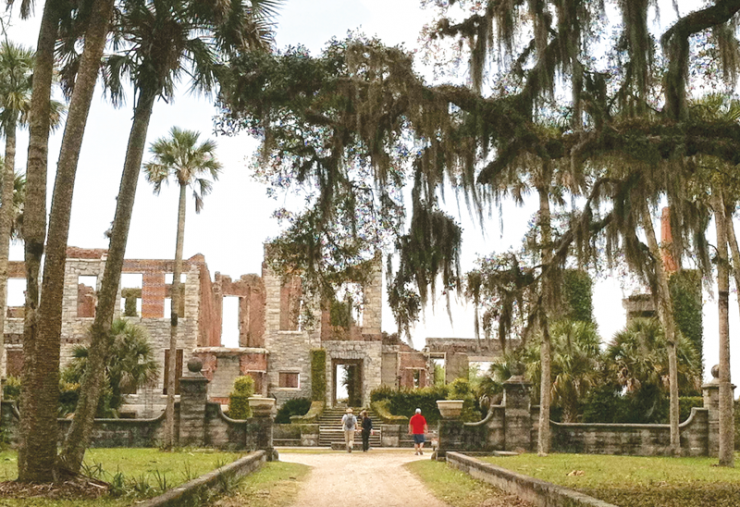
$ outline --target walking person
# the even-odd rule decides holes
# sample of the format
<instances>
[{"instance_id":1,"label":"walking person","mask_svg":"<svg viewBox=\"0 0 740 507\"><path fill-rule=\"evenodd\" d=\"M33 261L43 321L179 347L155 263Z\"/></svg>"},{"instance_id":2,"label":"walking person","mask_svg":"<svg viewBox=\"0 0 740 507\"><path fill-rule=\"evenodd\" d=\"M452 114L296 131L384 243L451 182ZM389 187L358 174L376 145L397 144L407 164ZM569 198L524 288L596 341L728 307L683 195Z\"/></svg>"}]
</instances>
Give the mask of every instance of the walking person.
<instances>
[{"instance_id":1,"label":"walking person","mask_svg":"<svg viewBox=\"0 0 740 507\"><path fill-rule=\"evenodd\" d=\"M355 432L359 429L357 420L356 416L354 416L352 408L348 408L345 414L342 418L342 426L344 433L346 448L348 453L351 453L354 443L354 438Z\"/></svg>"},{"instance_id":2,"label":"walking person","mask_svg":"<svg viewBox=\"0 0 740 507\"><path fill-rule=\"evenodd\" d=\"M417 408L414 416L411 417L409 421L409 434L413 436L415 448L415 455L423 455L423 447L425 440L425 435L428 431L427 421L421 413L421 409Z\"/></svg>"},{"instance_id":3,"label":"walking person","mask_svg":"<svg viewBox=\"0 0 740 507\"><path fill-rule=\"evenodd\" d=\"M361 415L361 428L362 444L363 452L367 452L369 449L369 440L370 436L374 434L374 432L371 419L368 415L367 411L363 410L360 415Z\"/></svg>"}]
</instances>

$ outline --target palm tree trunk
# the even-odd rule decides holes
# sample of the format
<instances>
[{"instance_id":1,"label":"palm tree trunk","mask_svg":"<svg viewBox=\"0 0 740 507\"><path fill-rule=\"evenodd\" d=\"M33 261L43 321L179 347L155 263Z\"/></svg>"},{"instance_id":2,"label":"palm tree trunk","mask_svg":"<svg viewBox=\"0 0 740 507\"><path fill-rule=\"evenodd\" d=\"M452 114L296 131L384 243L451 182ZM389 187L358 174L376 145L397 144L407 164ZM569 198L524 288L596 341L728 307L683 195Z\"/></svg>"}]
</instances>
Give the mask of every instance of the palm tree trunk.
<instances>
[{"instance_id":1,"label":"palm tree trunk","mask_svg":"<svg viewBox=\"0 0 740 507\"><path fill-rule=\"evenodd\" d=\"M39 275L46 234L46 192L48 141L50 125L50 101L54 64L54 51L58 28L59 14L57 10L59 2L47 1L44 6L36 52L32 88L32 97L30 110L29 141L26 177L27 182L23 230L25 246L26 288L23 347L24 353L21 400L21 417L18 459L18 480L22 482L52 482L56 454L56 428L52 428L47 409L45 419L38 409L47 405L56 409L58 396L58 385L51 386L37 370L37 310L39 298ZM54 416L53 425L57 424Z\"/></svg>"},{"instance_id":2,"label":"palm tree trunk","mask_svg":"<svg viewBox=\"0 0 740 507\"><path fill-rule=\"evenodd\" d=\"M551 379L551 341L549 332L548 315L549 306L551 299L548 292L550 288L547 280L543 277L540 296L541 303L539 322L542 335L542 340L540 353L541 369L540 403L538 441L538 455L544 456L550 452L550 413L552 380ZM552 262L551 216L549 198L549 184L548 187L538 187L539 201L539 215L542 245L542 260L543 266L549 266Z\"/></svg>"},{"instance_id":3,"label":"palm tree trunk","mask_svg":"<svg viewBox=\"0 0 740 507\"><path fill-rule=\"evenodd\" d=\"M15 173L16 133L16 123L12 121L5 126L6 144L5 149L4 172L2 179L2 192L0 203L0 361L4 361L5 356L4 337L4 327L6 315L8 266L10 235L13 219L13 197ZM3 370L0 374L5 377L7 371ZM0 402L2 399L2 389L0 389Z\"/></svg>"},{"instance_id":4,"label":"palm tree trunk","mask_svg":"<svg viewBox=\"0 0 740 507\"><path fill-rule=\"evenodd\" d=\"M176 383L177 349L178 315L180 303L180 275L181 277L186 211L186 185L181 184L178 211L178 226L176 242L176 250L171 291L171 330L168 367L169 376L168 377L165 437L165 446L171 449L174 444L174 408Z\"/></svg>"},{"instance_id":5,"label":"palm tree trunk","mask_svg":"<svg viewBox=\"0 0 740 507\"><path fill-rule=\"evenodd\" d=\"M62 447L60 458L66 468L75 473L79 472L83 461L86 449L89 445L96 412L105 379L105 369L109 359L110 340L109 335L118 297L118 290L125 254L132 213L149 124L155 98L153 94L140 94L138 103L135 109L117 201L117 205L105 267L94 321L91 331L92 340L88 352L86 374L83 379L74 418Z\"/></svg>"},{"instance_id":6,"label":"palm tree trunk","mask_svg":"<svg viewBox=\"0 0 740 507\"><path fill-rule=\"evenodd\" d=\"M719 466L734 467L734 444L733 393L730 377L729 303L729 270L727 245L728 239L728 222L723 197L719 194L715 199L715 209L714 214L717 236L717 246L718 258L717 269L719 332L719 341L720 345L719 358Z\"/></svg>"},{"instance_id":7,"label":"palm tree trunk","mask_svg":"<svg viewBox=\"0 0 740 507\"><path fill-rule=\"evenodd\" d=\"M66 253L74 185L80 150L108 30L108 24L112 14L113 0L95 0L85 39L85 44L68 113L58 164L50 215L41 296L38 308L37 323L36 353L45 360L36 362L36 372L41 381L39 390L33 394L45 400L35 407L39 423L37 433L29 432L28 442L50 441L38 445L44 449L43 456L34 453L27 456L28 464L39 459L47 460L45 467L54 467L56 463L58 423L57 418L62 316L65 274Z\"/></svg>"},{"instance_id":8,"label":"palm tree trunk","mask_svg":"<svg viewBox=\"0 0 740 507\"><path fill-rule=\"evenodd\" d=\"M655 263L656 291L654 298L660 320L664 330L667 347L667 351L669 363L669 380L670 402L669 414L670 436L670 446L673 454L680 457L679 406L677 354L677 340L672 302L667 277L653 226L652 219L647 203L643 203L641 214L642 225L648 241L648 246Z\"/></svg>"}]
</instances>

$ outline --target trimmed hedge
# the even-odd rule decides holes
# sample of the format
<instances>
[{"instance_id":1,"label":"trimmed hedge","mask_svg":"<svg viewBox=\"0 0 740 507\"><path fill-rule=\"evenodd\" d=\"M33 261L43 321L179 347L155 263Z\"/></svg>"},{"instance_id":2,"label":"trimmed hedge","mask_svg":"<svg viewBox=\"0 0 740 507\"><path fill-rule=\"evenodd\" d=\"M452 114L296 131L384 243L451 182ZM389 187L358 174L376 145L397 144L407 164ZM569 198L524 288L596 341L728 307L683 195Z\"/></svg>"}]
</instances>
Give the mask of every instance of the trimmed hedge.
<instances>
[{"instance_id":1,"label":"trimmed hedge","mask_svg":"<svg viewBox=\"0 0 740 507\"><path fill-rule=\"evenodd\" d=\"M387 407L391 415L410 417L414 414L416 408L420 408L427 421L431 423L437 422L441 417L436 404L437 400L446 400L449 392L448 386L432 387L428 387L417 389L410 389L404 388L397 390L387 386L383 386L376 389L371 392L371 403L387 400Z\"/></svg>"},{"instance_id":2,"label":"trimmed hedge","mask_svg":"<svg viewBox=\"0 0 740 507\"><path fill-rule=\"evenodd\" d=\"M322 349L313 349L310 351L311 357L311 363L312 401L316 401L325 402L326 392L326 350Z\"/></svg>"},{"instance_id":3,"label":"trimmed hedge","mask_svg":"<svg viewBox=\"0 0 740 507\"><path fill-rule=\"evenodd\" d=\"M248 403L248 398L254 395L254 379L248 375L238 377L234 382L233 389L229 396L229 417L238 420L242 420L251 417L251 410Z\"/></svg>"},{"instance_id":4,"label":"trimmed hedge","mask_svg":"<svg viewBox=\"0 0 740 507\"><path fill-rule=\"evenodd\" d=\"M303 397L301 398L294 398L286 401L277 412L274 421L277 424L287 424L291 423L291 416L297 415L302 416L308 412L311 406L311 400L307 398Z\"/></svg>"}]
</instances>

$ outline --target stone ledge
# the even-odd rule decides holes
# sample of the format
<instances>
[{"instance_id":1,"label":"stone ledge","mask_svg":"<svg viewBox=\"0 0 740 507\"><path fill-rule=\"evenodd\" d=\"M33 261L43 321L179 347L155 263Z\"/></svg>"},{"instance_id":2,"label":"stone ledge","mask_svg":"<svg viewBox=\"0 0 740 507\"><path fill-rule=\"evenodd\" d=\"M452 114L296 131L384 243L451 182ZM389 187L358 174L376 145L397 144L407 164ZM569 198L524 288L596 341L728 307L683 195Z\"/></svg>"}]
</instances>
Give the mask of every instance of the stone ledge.
<instances>
[{"instance_id":1,"label":"stone ledge","mask_svg":"<svg viewBox=\"0 0 740 507\"><path fill-rule=\"evenodd\" d=\"M235 461L235 462L212 471L193 480L168 491L162 495L136 504L136 507L152 507L175 506L182 505L187 498L205 489L216 489L221 487L220 477L224 475L236 478L242 477L250 473L260 467L267 459L267 455L265 451L257 451Z\"/></svg>"},{"instance_id":2,"label":"stone ledge","mask_svg":"<svg viewBox=\"0 0 740 507\"><path fill-rule=\"evenodd\" d=\"M570 489L524 475L490 464L482 462L474 458L455 452L447 452L446 457L448 465L467 473L476 479L482 480L507 493L512 494L538 507L616 507L616 506Z\"/></svg>"}]
</instances>

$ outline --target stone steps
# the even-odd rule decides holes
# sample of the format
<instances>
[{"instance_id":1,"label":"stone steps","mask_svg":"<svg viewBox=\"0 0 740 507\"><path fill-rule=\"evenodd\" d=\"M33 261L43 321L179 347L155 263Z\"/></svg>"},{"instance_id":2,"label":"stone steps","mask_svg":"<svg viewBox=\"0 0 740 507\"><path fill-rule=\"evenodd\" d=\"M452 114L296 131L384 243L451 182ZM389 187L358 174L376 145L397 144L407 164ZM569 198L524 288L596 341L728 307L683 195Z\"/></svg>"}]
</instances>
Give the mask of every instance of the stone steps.
<instances>
[{"instance_id":1,"label":"stone steps","mask_svg":"<svg viewBox=\"0 0 740 507\"><path fill-rule=\"evenodd\" d=\"M319 446L330 446L343 448L344 444L344 431L342 427L341 420L346 413L346 409L342 408L325 409L317 421L319 428ZM381 444L381 434L378 422L379 420L376 414L368 409L368 415L375 424L374 435L371 435L369 442L371 447L379 447ZM355 448L361 448L361 434L358 432L355 437ZM353 409L354 415L359 418L360 409Z\"/></svg>"}]
</instances>

